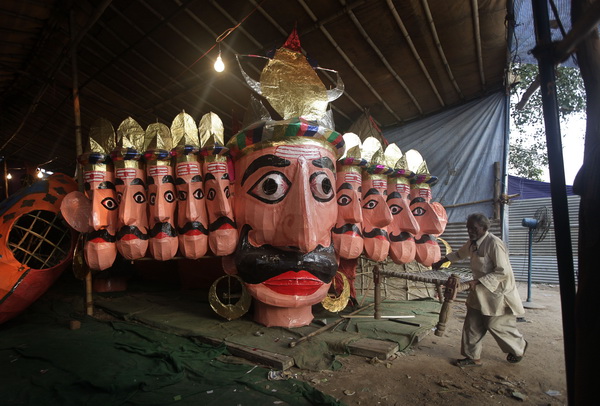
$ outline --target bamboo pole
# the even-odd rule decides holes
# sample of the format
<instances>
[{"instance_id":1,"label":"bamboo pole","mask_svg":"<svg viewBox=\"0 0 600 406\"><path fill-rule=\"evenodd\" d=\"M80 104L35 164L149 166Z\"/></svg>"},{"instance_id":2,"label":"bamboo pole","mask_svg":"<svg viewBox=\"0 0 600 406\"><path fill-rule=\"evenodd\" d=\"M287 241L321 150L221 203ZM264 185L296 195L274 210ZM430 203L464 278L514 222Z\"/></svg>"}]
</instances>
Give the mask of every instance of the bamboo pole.
<instances>
[{"instance_id":1,"label":"bamboo pole","mask_svg":"<svg viewBox=\"0 0 600 406\"><path fill-rule=\"evenodd\" d=\"M72 43L71 48L71 55L73 88L72 90L73 96L75 131L75 135L76 157L80 156L83 152L81 129L81 116L79 94L78 72L77 55L77 46L78 40L76 37L75 20L74 11L71 9L70 19L71 39ZM93 316L94 311L93 307L92 286L92 276L90 271L85 276L85 290L84 311L89 316ZM83 176L82 172L78 167L77 174L77 181L79 186L79 190L83 191Z\"/></svg>"}]
</instances>

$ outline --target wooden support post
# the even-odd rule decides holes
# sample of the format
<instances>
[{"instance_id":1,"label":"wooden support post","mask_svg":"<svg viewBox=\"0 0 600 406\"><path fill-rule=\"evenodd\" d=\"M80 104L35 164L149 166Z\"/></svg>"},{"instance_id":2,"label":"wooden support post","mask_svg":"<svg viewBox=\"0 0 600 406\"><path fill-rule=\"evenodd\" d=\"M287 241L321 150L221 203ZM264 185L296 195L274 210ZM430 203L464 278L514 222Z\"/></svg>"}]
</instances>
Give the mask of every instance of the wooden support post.
<instances>
[{"instance_id":1,"label":"wooden support post","mask_svg":"<svg viewBox=\"0 0 600 406\"><path fill-rule=\"evenodd\" d=\"M494 162L494 178L495 176L494 185L493 214L493 218L496 220L500 219L501 207L501 175L500 162Z\"/></svg>"},{"instance_id":2,"label":"wooden support post","mask_svg":"<svg viewBox=\"0 0 600 406\"><path fill-rule=\"evenodd\" d=\"M381 319L381 287L380 280L381 276L378 264L373 267L374 296L374 315L375 319Z\"/></svg>"}]
</instances>

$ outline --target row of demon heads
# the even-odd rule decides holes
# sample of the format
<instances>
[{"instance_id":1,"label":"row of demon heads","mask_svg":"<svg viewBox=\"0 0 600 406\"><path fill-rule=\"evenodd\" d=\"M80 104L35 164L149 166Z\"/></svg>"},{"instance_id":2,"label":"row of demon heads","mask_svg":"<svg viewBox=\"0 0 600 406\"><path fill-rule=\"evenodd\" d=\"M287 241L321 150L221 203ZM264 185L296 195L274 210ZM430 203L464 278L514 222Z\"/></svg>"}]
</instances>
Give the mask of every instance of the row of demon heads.
<instances>
[{"instance_id":1,"label":"row of demon heads","mask_svg":"<svg viewBox=\"0 0 600 406\"><path fill-rule=\"evenodd\" d=\"M118 251L124 258L132 260L148 256L165 262L179 254L193 260L209 253L227 258L226 272L238 274L255 299L270 306L295 307L315 304L326 295L341 258L355 258L364 253L370 259L381 261L390 256L395 263L407 263L415 260L427 266L440 259L440 250L435 237L443 232L447 221L446 212L440 204L431 202L431 186L435 181L419 153L413 150L403 154L394 143L385 149L372 136L361 143L357 135L350 133L343 135L300 118L278 121L269 120L256 123L232 137L225 146L222 142L222 123L214 113L205 114L197 128L189 114L180 113L170 128L162 124L151 124L145 132L131 117L124 121L115 134L107 120L97 122L90 135L90 150L78 158L83 170L85 192L72 192L63 201L61 211L69 224L86 235L84 257L91 270L102 270L112 266Z\"/></svg>"}]
</instances>

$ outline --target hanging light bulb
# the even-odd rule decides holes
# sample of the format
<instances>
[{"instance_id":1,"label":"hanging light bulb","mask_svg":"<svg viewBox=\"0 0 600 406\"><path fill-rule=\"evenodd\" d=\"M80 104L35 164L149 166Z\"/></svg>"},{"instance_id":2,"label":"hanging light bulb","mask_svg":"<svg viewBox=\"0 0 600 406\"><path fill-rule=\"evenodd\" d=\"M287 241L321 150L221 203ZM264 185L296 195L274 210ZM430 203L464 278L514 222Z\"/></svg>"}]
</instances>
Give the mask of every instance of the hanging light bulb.
<instances>
[{"instance_id":1,"label":"hanging light bulb","mask_svg":"<svg viewBox=\"0 0 600 406\"><path fill-rule=\"evenodd\" d=\"M225 68L221 55L221 51L220 50L217 58L214 64L214 67L215 71L219 72L223 72Z\"/></svg>"},{"instance_id":2,"label":"hanging light bulb","mask_svg":"<svg viewBox=\"0 0 600 406\"><path fill-rule=\"evenodd\" d=\"M42 171L38 169L37 176L40 179L42 179L44 175L43 175Z\"/></svg>"},{"instance_id":3,"label":"hanging light bulb","mask_svg":"<svg viewBox=\"0 0 600 406\"><path fill-rule=\"evenodd\" d=\"M12 174L10 172L6 175L6 179L11 180L12 178Z\"/></svg>"}]
</instances>

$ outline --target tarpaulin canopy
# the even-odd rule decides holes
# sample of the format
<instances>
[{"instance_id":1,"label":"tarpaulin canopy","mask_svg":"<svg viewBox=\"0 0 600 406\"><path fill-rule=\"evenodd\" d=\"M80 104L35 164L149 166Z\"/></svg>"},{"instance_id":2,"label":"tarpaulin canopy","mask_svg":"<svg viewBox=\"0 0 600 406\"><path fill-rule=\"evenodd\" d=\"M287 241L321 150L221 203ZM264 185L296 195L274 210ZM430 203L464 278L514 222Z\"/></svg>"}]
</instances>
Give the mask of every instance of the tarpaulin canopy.
<instances>
[{"instance_id":1,"label":"tarpaulin canopy","mask_svg":"<svg viewBox=\"0 0 600 406\"><path fill-rule=\"evenodd\" d=\"M439 177L438 183L432 187L433 201L439 201L445 206L484 201L480 203L466 205L447 209L450 222L463 222L470 213L477 211L492 217L495 178L494 163L498 162L502 165L505 160L507 103L505 93L496 93L487 97L440 113L389 131L384 131L384 135L389 142L396 143L404 153L412 148L418 150L426 161L431 174Z\"/></svg>"}]
</instances>

